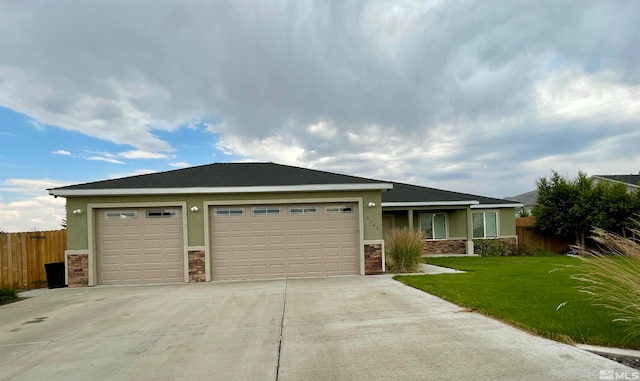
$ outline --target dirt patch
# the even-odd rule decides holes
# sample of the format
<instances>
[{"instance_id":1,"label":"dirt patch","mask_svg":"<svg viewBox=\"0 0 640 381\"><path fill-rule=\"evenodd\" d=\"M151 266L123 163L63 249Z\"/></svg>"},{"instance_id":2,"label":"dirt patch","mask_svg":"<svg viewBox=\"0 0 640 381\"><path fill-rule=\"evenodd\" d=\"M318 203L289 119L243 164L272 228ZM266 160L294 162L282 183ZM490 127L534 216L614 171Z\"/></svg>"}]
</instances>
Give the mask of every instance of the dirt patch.
<instances>
[{"instance_id":1,"label":"dirt patch","mask_svg":"<svg viewBox=\"0 0 640 381\"><path fill-rule=\"evenodd\" d=\"M640 358L629 356L609 354L594 352L594 353L604 357L635 369L640 370Z\"/></svg>"}]
</instances>

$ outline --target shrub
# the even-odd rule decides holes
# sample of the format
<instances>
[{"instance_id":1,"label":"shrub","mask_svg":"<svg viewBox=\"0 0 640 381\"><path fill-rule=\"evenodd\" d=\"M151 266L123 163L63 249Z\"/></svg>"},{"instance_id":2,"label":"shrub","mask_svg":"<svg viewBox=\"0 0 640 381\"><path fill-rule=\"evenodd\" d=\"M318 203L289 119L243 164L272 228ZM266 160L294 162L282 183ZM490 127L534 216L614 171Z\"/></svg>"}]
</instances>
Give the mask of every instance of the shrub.
<instances>
[{"instance_id":1,"label":"shrub","mask_svg":"<svg viewBox=\"0 0 640 381\"><path fill-rule=\"evenodd\" d=\"M640 222L634 221L635 227L630 229L628 234L623 236L600 229L594 230L593 240L600 245L600 249L587 251L583 246L578 248L584 256L585 266L585 273L576 277L588 283L586 286L580 287L580 291L589 294L593 303L609 308L612 312L613 321L626 322L630 327L630 336L640 336L640 276Z\"/></svg>"},{"instance_id":2,"label":"shrub","mask_svg":"<svg viewBox=\"0 0 640 381\"><path fill-rule=\"evenodd\" d=\"M385 238L387 266L388 271L396 273L406 273L417 272L422 261L422 257L423 243L425 239L424 233L420 230L409 229L405 227L398 229L393 229Z\"/></svg>"},{"instance_id":3,"label":"shrub","mask_svg":"<svg viewBox=\"0 0 640 381\"><path fill-rule=\"evenodd\" d=\"M484 257L493 256L507 256L511 254L511 252L507 245L500 241L495 239L479 239L474 241L474 253Z\"/></svg>"},{"instance_id":4,"label":"shrub","mask_svg":"<svg viewBox=\"0 0 640 381\"><path fill-rule=\"evenodd\" d=\"M18 290L14 288L7 287L5 288L0 288L0 305L6 304L18 301L19 299L19 294Z\"/></svg>"}]
</instances>

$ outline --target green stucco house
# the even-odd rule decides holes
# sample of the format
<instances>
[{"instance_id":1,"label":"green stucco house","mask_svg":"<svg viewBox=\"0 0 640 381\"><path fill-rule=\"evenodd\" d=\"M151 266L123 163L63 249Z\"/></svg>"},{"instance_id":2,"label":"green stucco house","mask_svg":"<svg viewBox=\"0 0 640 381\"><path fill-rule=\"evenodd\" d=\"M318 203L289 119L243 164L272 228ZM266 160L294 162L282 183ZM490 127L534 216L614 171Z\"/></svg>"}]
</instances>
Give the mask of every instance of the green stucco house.
<instances>
[{"instance_id":1,"label":"green stucco house","mask_svg":"<svg viewBox=\"0 0 640 381\"><path fill-rule=\"evenodd\" d=\"M514 209L522 205L513 202L410 185L269 163L219 163L176 170L49 189L50 195L67 198L67 223L68 237L65 266L69 286L225 280L380 274L384 272L384 234L391 228L405 226L422 229L428 237L424 245L424 253L473 253L473 239L490 238L516 242Z\"/></svg>"}]
</instances>

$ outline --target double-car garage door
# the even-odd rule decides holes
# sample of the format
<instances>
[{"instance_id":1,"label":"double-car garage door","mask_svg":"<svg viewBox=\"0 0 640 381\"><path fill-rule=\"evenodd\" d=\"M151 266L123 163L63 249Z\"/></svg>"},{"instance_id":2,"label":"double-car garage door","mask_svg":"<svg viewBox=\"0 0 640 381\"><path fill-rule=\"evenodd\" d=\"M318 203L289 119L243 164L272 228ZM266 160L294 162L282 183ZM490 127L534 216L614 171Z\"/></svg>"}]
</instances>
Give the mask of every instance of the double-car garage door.
<instances>
[{"instance_id":1,"label":"double-car garage door","mask_svg":"<svg viewBox=\"0 0 640 381\"><path fill-rule=\"evenodd\" d=\"M209 210L212 270L212 280L250 279L357 274L359 266L357 204L318 203L314 204L251 205L213 206ZM181 208L127 208L123 209L99 209L95 211L97 279L98 284L125 284L138 283L181 282L185 280L185 248L182 212Z\"/></svg>"},{"instance_id":2,"label":"double-car garage door","mask_svg":"<svg viewBox=\"0 0 640 381\"><path fill-rule=\"evenodd\" d=\"M358 270L357 229L357 210L355 204L285 204L283 205L257 205L217 206L211 207L210 214L212 218L211 228L214 280L233 279L251 279L356 274Z\"/></svg>"}]
</instances>

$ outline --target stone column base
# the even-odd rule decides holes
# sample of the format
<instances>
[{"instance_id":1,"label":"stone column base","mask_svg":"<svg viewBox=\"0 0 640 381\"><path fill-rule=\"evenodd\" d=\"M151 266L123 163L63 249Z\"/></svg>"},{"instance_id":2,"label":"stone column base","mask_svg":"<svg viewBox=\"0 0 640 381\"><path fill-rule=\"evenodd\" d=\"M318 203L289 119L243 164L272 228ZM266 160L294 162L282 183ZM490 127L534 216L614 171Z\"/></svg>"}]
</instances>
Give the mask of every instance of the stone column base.
<instances>
[{"instance_id":1,"label":"stone column base","mask_svg":"<svg viewBox=\"0 0 640 381\"><path fill-rule=\"evenodd\" d=\"M68 279L68 287L88 287L89 275L89 265L88 254L68 254L66 258L67 259Z\"/></svg>"},{"instance_id":2,"label":"stone column base","mask_svg":"<svg viewBox=\"0 0 640 381\"><path fill-rule=\"evenodd\" d=\"M188 251L189 278L189 283L196 282L202 282L206 281L205 251L203 250Z\"/></svg>"},{"instance_id":3,"label":"stone column base","mask_svg":"<svg viewBox=\"0 0 640 381\"><path fill-rule=\"evenodd\" d=\"M364 245L364 253L365 275L371 275L380 274L384 273L383 262L383 243L371 243Z\"/></svg>"}]
</instances>

